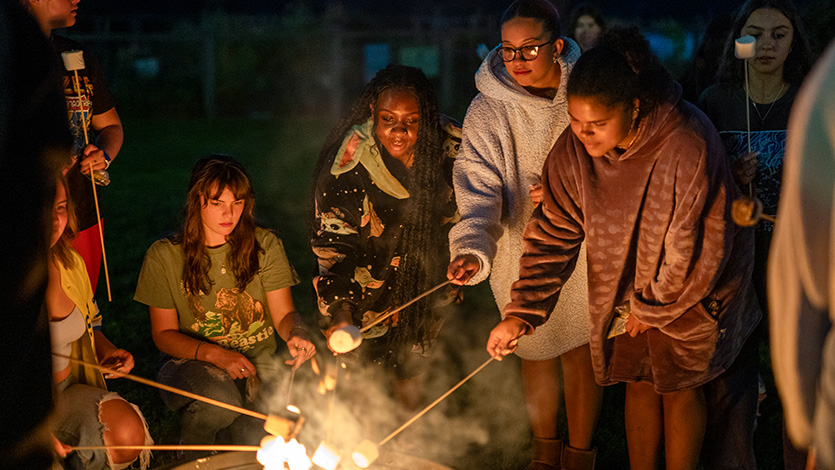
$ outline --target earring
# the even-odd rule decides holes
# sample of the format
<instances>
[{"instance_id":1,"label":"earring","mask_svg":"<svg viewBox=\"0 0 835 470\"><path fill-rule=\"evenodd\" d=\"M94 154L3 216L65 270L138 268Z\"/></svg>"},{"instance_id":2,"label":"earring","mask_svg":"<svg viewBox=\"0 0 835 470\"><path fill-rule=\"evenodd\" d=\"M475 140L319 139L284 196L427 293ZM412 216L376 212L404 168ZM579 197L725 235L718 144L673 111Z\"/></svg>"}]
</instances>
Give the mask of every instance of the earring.
<instances>
[{"instance_id":1,"label":"earring","mask_svg":"<svg viewBox=\"0 0 835 470\"><path fill-rule=\"evenodd\" d=\"M635 118L636 120L640 112L640 110L637 106L633 111L633 115L632 117L634 122Z\"/></svg>"},{"instance_id":2,"label":"earring","mask_svg":"<svg viewBox=\"0 0 835 470\"><path fill-rule=\"evenodd\" d=\"M555 65L558 61L558 56L555 54L553 58L553 63L555 63Z\"/></svg>"}]
</instances>

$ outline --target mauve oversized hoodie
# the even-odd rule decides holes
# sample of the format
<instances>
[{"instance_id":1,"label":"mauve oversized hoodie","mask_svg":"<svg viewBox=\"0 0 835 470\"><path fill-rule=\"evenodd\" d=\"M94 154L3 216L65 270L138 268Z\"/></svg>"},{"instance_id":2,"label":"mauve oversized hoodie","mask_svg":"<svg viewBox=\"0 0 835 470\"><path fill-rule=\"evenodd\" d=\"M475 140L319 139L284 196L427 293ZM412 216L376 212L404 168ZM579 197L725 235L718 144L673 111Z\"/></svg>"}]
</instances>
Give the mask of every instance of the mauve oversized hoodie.
<instances>
[{"instance_id":1,"label":"mauve oversized hoodie","mask_svg":"<svg viewBox=\"0 0 835 470\"><path fill-rule=\"evenodd\" d=\"M659 394L697 387L718 376L728 368L762 316L750 282L753 259L753 229L735 226L731 218L731 202L739 196L718 133L702 112L681 98L677 83L666 100L644 118L634 144L622 155L613 150L601 157L591 157L569 127L560 137L546 160L543 176L543 200L525 229L519 280L512 285L511 300L502 313L519 318L534 327L544 323L559 296L560 289L573 270L581 242L585 239L588 256L589 301L591 321L591 350L596 379L602 386L618 382L650 381ZM633 338L626 333L607 339L616 306L628 303L634 317L653 328Z\"/></svg>"}]
</instances>

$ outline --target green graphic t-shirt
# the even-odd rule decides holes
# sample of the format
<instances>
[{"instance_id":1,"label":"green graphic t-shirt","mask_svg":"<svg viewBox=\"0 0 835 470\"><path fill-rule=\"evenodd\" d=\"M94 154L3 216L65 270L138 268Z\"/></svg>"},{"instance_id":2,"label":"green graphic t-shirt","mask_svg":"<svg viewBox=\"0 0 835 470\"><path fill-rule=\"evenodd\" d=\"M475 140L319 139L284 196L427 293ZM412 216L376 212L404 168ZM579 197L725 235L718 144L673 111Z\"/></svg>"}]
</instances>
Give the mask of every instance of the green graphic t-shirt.
<instances>
[{"instance_id":1,"label":"green graphic t-shirt","mask_svg":"<svg viewBox=\"0 0 835 470\"><path fill-rule=\"evenodd\" d=\"M139 277L134 300L152 307L177 310L180 331L195 338L209 340L221 346L244 354L257 367L267 365L277 346L275 332L266 298L267 292L298 284L298 275L289 263L282 243L272 231L258 228L255 233L257 239L264 252L259 255L259 271L243 291L237 287L232 271L226 264L227 254L230 248L228 244L208 249L211 262L208 277L212 292L199 296L190 297L186 295L183 282L184 260L181 246L173 244L169 239L158 240L147 251Z\"/></svg>"}]
</instances>

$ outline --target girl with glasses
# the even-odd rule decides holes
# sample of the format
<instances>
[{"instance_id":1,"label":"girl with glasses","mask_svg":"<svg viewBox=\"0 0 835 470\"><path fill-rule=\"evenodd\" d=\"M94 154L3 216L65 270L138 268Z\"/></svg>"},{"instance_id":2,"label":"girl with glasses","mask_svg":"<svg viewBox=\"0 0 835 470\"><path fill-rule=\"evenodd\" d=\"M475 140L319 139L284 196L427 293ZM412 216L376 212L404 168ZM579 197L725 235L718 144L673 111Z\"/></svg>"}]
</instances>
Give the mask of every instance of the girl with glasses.
<instances>
[{"instance_id":1,"label":"girl with glasses","mask_svg":"<svg viewBox=\"0 0 835 470\"><path fill-rule=\"evenodd\" d=\"M566 81L581 51L572 40L560 37L559 17L555 8L545 0L519 0L510 5L503 15L501 25L502 43L487 56L475 76L476 84L480 92L471 103L464 121L462 149L454 168L454 183L461 220L450 232L451 263L446 274L457 284L475 285L488 278L499 309L508 303L511 284L518 279L519 261L522 254L522 233L532 211L541 200L540 175L546 155L569 122L565 90ZM588 344L589 326L585 257L580 255L575 274L568 283L555 313L548 322L533 335L521 338L516 353L522 360L522 380L533 436L533 455L529 470L592 468L595 456L592 441L603 390L595 383ZM561 362L563 372L568 439L566 444L558 437L559 382L558 368Z\"/></svg>"}]
</instances>

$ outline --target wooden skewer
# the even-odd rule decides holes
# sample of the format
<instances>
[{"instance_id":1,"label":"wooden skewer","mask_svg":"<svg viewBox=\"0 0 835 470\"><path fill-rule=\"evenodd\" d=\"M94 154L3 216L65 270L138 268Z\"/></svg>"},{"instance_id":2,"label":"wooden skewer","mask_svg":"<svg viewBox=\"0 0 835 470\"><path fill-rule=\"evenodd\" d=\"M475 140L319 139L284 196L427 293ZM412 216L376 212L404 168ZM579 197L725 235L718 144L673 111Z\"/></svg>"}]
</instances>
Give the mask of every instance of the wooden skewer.
<instances>
[{"instance_id":1,"label":"wooden skewer","mask_svg":"<svg viewBox=\"0 0 835 470\"><path fill-rule=\"evenodd\" d=\"M773 223L776 223L777 219L776 216L772 216L767 214L761 214L761 216L760 217L765 220L769 221Z\"/></svg>"},{"instance_id":2,"label":"wooden skewer","mask_svg":"<svg viewBox=\"0 0 835 470\"><path fill-rule=\"evenodd\" d=\"M360 330L361 332L365 332L374 326L390 317L394 314L408 307L423 298L431 294L441 288L451 283L451 280L447 280L435 286L402 305L387 312L379 317L373 322L367 325Z\"/></svg>"},{"instance_id":3,"label":"wooden skewer","mask_svg":"<svg viewBox=\"0 0 835 470\"><path fill-rule=\"evenodd\" d=\"M112 301L111 288L110 286L109 275L104 244L103 230L101 222L100 208L98 203L95 179L93 171L92 162L90 162L90 176L94 198L100 237L107 290L108 297L108 301ZM82 124L85 146L89 144L89 140L86 119L78 74L77 70L73 70L76 90L79 102L79 107L81 114L80 119Z\"/></svg>"},{"instance_id":4,"label":"wooden skewer","mask_svg":"<svg viewBox=\"0 0 835 470\"><path fill-rule=\"evenodd\" d=\"M97 218L97 223L99 232L102 251L104 269L107 289L108 301L112 301L110 281L105 248L102 223L97 195L95 179L93 172L92 162L90 162L90 173L92 185Z\"/></svg>"},{"instance_id":5,"label":"wooden skewer","mask_svg":"<svg viewBox=\"0 0 835 470\"><path fill-rule=\"evenodd\" d=\"M162 384L151 380L125 373L96 364L83 361L64 355L53 352L54 356L65 358L74 363L126 378L136 382L190 398L210 404L232 411L266 421L268 416L254 411L239 407L206 397Z\"/></svg>"},{"instance_id":6,"label":"wooden skewer","mask_svg":"<svg viewBox=\"0 0 835 470\"><path fill-rule=\"evenodd\" d=\"M331 442L331 437L334 426L335 404L337 385L338 372L340 367L339 354L334 354L335 361L335 365L333 378L334 382L334 387L332 391L331 399L329 408L330 416L330 420L328 432L327 437L327 442Z\"/></svg>"},{"instance_id":7,"label":"wooden skewer","mask_svg":"<svg viewBox=\"0 0 835 470\"><path fill-rule=\"evenodd\" d=\"M443 400L492 362L495 358L491 357L475 370L448 391L442 395L421 411L381 441L378 445L378 447L383 445L389 441L402 431Z\"/></svg>"},{"instance_id":8,"label":"wooden skewer","mask_svg":"<svg viewBox=\"0 0 835 470\"><path fill-rule=\"evenodd\" d=\"M138 445L134 446L76 446L70 447L70 451L85 450L120 450L135 449L166 450L201 451L234 451L257 452L260 448L259 446L245 445Z\"/></svg>"},{"instance_id":9,"label":"wooden skewer","mask_svg":"<svg viewBox=\"0 0 835 470\"><path fill-rule=\"evenodd\" d=\"M83 131L85 146L89 144L88 132L86 124L86 117L84 113L84 109L83 104L79 78L78 74L77 70L73 70L76 90L78 96L79 102L79 106L81 113L81 119Z\"/></svg>"}]
</instances>

